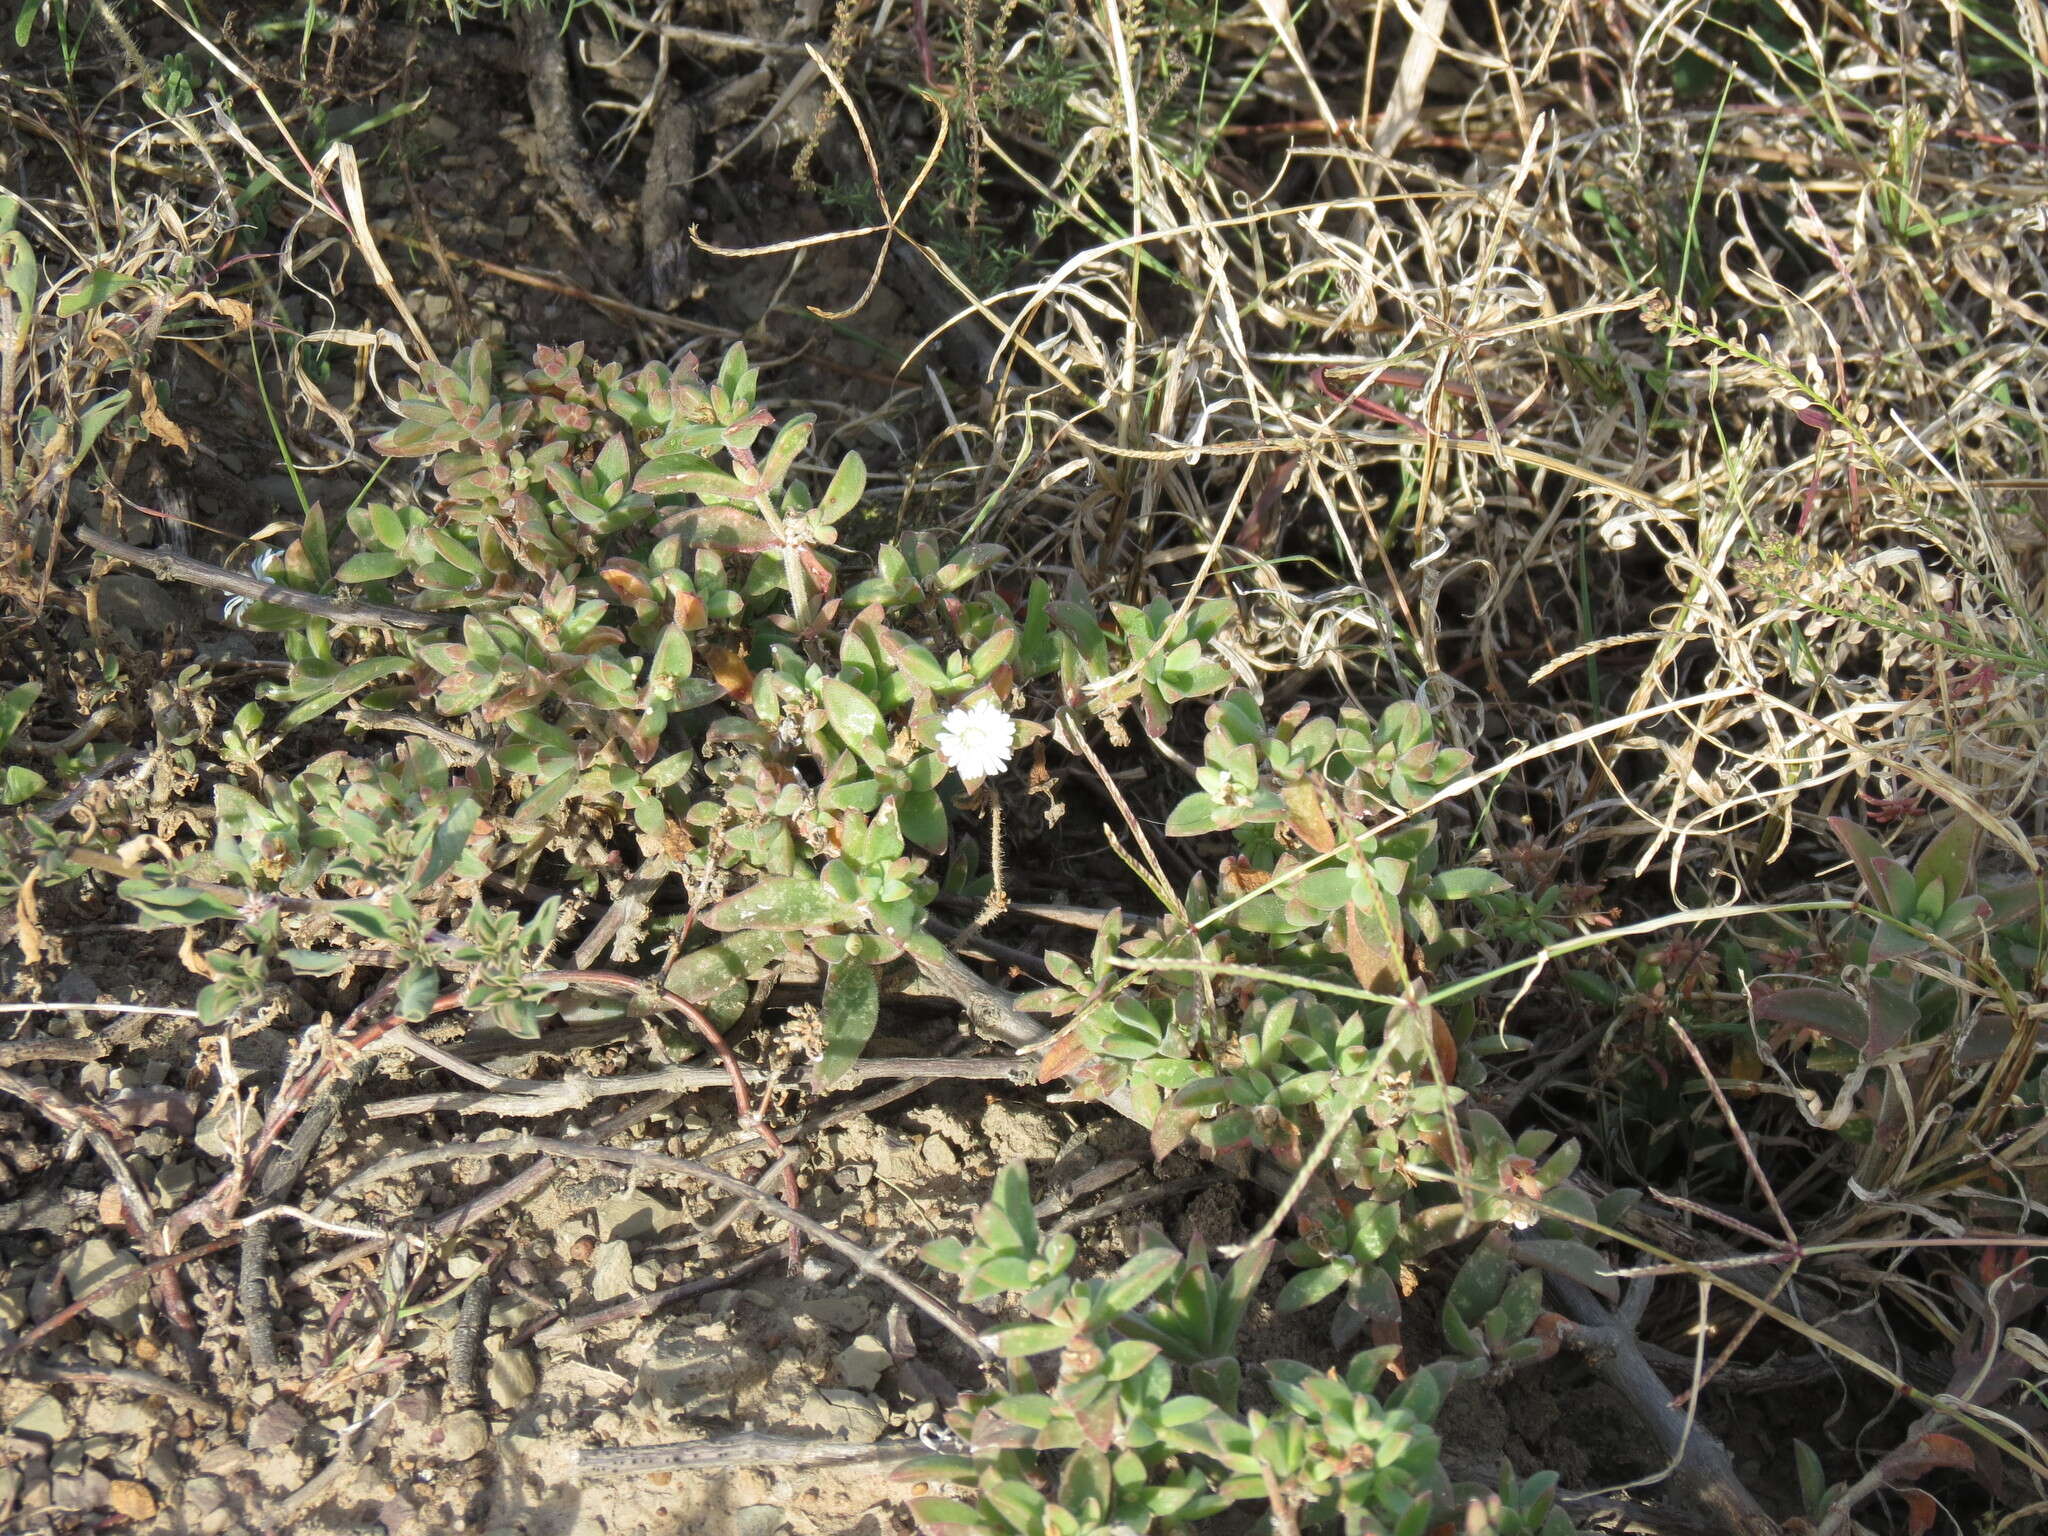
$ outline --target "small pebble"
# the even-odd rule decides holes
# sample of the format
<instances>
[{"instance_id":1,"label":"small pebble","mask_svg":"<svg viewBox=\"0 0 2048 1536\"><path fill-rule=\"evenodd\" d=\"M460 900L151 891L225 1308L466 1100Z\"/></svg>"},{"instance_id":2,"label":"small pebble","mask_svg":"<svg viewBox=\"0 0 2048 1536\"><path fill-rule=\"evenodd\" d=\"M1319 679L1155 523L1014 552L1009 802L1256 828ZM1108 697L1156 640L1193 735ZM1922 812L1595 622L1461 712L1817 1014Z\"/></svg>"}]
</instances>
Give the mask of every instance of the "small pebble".
<instances>
[{"instance_id":1,"label":"small pebble","mask_svg":"<svg viewBox=\"0 0 2048 1536\"><path fill-rule=\"evenodd\" d=\"M157 1503L154 1493L145 1483L127 1479L118 1479L111 1482L107 1494L107 1504L117 1513L130 1520L139 1521L153 1519L157 1512Z\"/></svg>"},{"instance_id":2,"label":"small pebble","mask_svg":"<svg viewBox=\"0 0 2048 1536\"><path fill-rule=\"evenodd\" d=\"M87 1314L124 1334L139 1331L148 1288L147 1278L140 1273L142 1266L133 1254L101 1238L90 1238L65 1255L59 1265L70 1296L74 1300L124 1273L136 1272L135 1283L119 1287L94 1301L86 1309Z\"/></svg>"},{"instance_id":3,"label":"small pebble","mask_svg":"<svg viewBox=\"0 0 2048 1536\"><path fill-rule=\"evenodd\" d=\"M279 1399L270 1403L255 1414L248 1427L244 1442L248 1449L254 1451L273 1450L293 1444L305 1428L305 1419L289 1402Z\"/></svg>"},{"instance_id":4,"label":"small pebble","mask_svg":"<svg viewBox=\"0 0 2048 1536\"><path fill-rule=\"evenodd\" d=\"M9 1429L15 1433L37 1436L54 1444L65 1439L71 1428L69 1417L55 1396L45 1393L40 1395L10 1422Z\"/></svg>"},{"instance_id":5,"label":"small pebble","mask_svg":"<svg viewBox=\"0 0 2048 1536\"><path fill-rule=\"evenodd\" d=\"M500 1345L493 1351L487 1378L489 1394L494 1404L506 1411L516 1410L537 1389L538 1372L531 1352L525 1348Z\"/></svg>"},{"instance_id":6,"label":"small pebble","mask_svg":"<svg viewBox=\"0 0 2048 1536\"><path fill-rule=\"evenodd\" d=\"M592 1297L599 1302L615 1301L633 1294L633 1265L629 1247L623 1240L613 1240L599 1245L592 1255Z\"/></svg>"},{"instance_id":7,"label":"small pebble","mask_svg":"<svg viewBox=\"0 0 2048 1536\"><path fill-rule=\"evenodd\" d=\"M680 1220L674 1209L647 1192L637 1191L605 1202L597 1210L598 1231L602 1239L632 1241L663 1236Z\"/></svg>"},{"instance_id":8,"label":"small pebble","mask_svg":"<svg viewBox=\"0 0 2048 1536\"><path fill-rule=\"evenodd\" d=\"M489 1426L481 1413L471 1410L454 1414L444 1422L439 1450L448 1462L466 1461L482 1453L491 1444Z\"/></svg>"},{"instance_id":9,"label":"small pebble","mask_svg":"<svg viewBox=\"0 0 2048 1536\"><path fill-rule=\"evenodd\" d=\"M863 1334L836 1355L836 1365L840 1377L847 1387L863 1392L872 1390L893 1363L890 1353L880 1340L872 1335Z\"/></svg>"}]
</instances>

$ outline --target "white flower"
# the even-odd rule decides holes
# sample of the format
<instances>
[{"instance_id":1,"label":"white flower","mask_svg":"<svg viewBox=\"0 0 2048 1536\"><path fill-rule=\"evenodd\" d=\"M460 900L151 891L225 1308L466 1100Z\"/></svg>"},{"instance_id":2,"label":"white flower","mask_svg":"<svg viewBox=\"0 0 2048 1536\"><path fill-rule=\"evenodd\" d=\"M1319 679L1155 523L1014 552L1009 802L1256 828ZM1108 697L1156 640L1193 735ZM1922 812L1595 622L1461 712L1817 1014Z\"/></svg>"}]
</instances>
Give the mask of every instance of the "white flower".
<instances>
[{"instance_id":1,"label":"white flower","mask_svg":"<svg viewBox=\"0 0 2048 1536\"><path fill-rule=\"evenodd\" d=\"M982 779L1002 771L1009 764L1013 749L1014 729L1011 719L994 700L985 698L966 708L953 709L944 716L937 740L938 750L948 765L968 780Z\"/></svg>"}]
</instances>

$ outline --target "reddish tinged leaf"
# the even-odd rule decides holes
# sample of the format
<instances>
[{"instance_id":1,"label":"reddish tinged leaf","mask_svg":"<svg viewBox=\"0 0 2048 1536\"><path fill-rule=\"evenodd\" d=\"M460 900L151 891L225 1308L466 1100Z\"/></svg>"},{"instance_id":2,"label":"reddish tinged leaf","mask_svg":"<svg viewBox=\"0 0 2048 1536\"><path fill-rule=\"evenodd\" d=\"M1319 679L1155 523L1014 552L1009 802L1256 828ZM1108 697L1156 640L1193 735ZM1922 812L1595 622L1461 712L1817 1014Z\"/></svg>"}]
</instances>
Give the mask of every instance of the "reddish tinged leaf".
<instances>
[{"instance_id":1,"label":"reddish tinged leaf","mask_svg":"<svg viewBox=\"0 0 2048 1536\"><path fill-rule=\"evenodd\" d=\"M1458 1051L1456 1043L1440 1011L1432 1006L1429 1010L1433 1047L1443 1082L1447 1084L1454 1082L1458 1064Z\"/></svg>"},{"instance_id":2,"label":"reddish tinged leaf","mask_svg":"<svg viewBox=\"0 0 2048 1536\"><path fill-rule=\"evenodd\" d=\"M633 562L622 560L607 561L599 572L600 577L620 601L629 605L651 599L654 591L646 579L645 570Z\"/></svg>"},{"instance_id":3,"label":"reddish tinged leaf","mask_svg":"<svg viewBox=\"0 0 2048 1536\"><path fill-rule=\"evenodd\" d=\"M1932 1464L1964 1470L1972 1469L1975 1464L1974 1452L1970 1446L1958 1438L1941 1432L1931 1432L1921 1435L1915 1444L1921 1454L1932 1459Z\"/></svg>"},{"instance_id":4,"label":"reddish tinged leaf","mask_svg":"<svg viewBox=\"0 0 2048 1536\"><path fill-rule=\"evenodd\" d=\"M1911 1536L1922 1536L1933 1527L1937 1518L1939 1507L1935 1499L1924 1490L1905 1490L1902 1495L1908 1510L1908 1531Z\"/></svg>"},{"instance_id":5,"label":"reddish tinged leaf","mask_svg":"<svg viewBox=\"0 0 2048 1536\"><path fill-rule=\"evenodd\" d=\"M761 518L734 508L708 507L688 510L665 518L654 528L657 535L680 534L685 545L733 553L739 552L756 553L774 547L775 541L772 530Z\"/></svg>"},{"instance_id":6,"label":"reddish tinged leaf","mask_svg":"<svg viewBox=\"0 0 2048 1536\"><path fill-rule=\"evenodd\" d=\"M1185 1104L1174 1098L1162 1106L1151 1130L1150 1145L1155 1162L1161 1161L1184 1142L1204 1116L1200 1106Z\"/></svg>"},{"instance_id":7,"label":"reddish tinged leaf","mask_svg":"<svg viewBox=\"0 0 2048 1536\"><path fill-rule=\"evenodd\" d=\"M1320 795L1314 786L1304 782L1289 785L1281 791L1281 799L1287 809L1290 827L1317 853L1328 853L1336 847L1336 839L1322 808Z\"/></svg>"},{"instance_id":8,"label":"reddish tinged leaf","mask_svg":"<svg viewBox=\"0 0 2048 1536\"><path fill-rule=\"evenodd\" d=\"M1898 1447L1883 1458L1879 1470L1886 1482L1895 1488L1918 1480L1930 1471L1940 1468L1971 1470L1975 1465L1974 1453L1968 1445L1956 1437L1938 1432L1927 1432Z\"/></svg>"},{"instance_id":9,"label":"reddish tinged leaf","mask_svg":"<svg viewBox=\"0 0 2048 1536\"><path fill-rule=\"evenodd\" d=\"M1398 990L1401 980L1397 956L1368 934L1356 905L1347 905L1344 932L1345 952L1360 986L1369 991L1385 993Z\"/></svg>"},{"instance_id":10,"label":"reddish tinged leaf","mask_svg":"<svg viewBox=\"0 0 2048 1536\"><path fill-rule=\"evenodd\" d=\"M744 658L726 648L713 646L705 649L704 658L714 680L733 698L744 698L751 692L755 675Z\"/></svg>"},{"instance_id":11,"label":"reddish tinged leaf","mask_svg":"<svg viewBox=\"0 0 2048 1536\"><path fill-rule=\"evenodd\" d=\"M1066 1077L1094 1058L1076 1032L1068 1032L1055 1037L1042 1055L1038 1078L1039 1083L1050 1083Z\"/></svg>"}]
</instances>

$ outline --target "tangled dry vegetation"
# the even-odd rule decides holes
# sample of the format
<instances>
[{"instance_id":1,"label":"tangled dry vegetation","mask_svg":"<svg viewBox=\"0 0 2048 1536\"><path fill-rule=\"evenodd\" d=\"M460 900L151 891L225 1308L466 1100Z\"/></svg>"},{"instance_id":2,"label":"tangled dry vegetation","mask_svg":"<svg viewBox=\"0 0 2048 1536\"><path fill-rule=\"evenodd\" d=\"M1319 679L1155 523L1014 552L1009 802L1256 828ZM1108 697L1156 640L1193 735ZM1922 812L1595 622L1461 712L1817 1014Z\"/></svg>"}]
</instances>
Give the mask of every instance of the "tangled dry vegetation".
<instances>
[{"instance_id":1,"label":"tangled dry vegetation","mask_svg":"<svg viewBox=\"0 0 2048 1536\"><path fill-rule=\"evenodd\" d=\"M2048 1525L2042 1020L2048 323L2048 19L2034 0L1316 5L580 2L561 10L190 7L27 0L0 86L0 1511L12 1528L1109 1532L2024 1531Z\"/></svg>"}]
</instances>

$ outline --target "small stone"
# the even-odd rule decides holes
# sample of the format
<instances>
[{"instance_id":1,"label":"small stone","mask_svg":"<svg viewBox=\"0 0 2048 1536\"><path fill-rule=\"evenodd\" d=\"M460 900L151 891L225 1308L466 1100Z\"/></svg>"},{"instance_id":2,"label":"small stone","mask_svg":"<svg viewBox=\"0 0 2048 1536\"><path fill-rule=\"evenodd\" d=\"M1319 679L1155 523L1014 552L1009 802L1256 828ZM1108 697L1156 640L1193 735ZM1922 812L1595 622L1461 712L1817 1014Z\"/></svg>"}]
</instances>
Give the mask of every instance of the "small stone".
<instances>
[{"instance_id":1,"label":"small stone","mask_svg":"<svg viewBox=\"0 0 2048 1536\"><path fill-rule=\"evenodd\" d=\"M592 1297L599 1302L615 1301L633 1294L632 1258L627 1243L620 1239L599 1244L592 1256Z\"/></svg>"},{"instance_id":2,"label":"small stone","mask_svg":"<svg viewBox=\"0 0 2048 1536\"><path fill-rule=\"evenodd\" d=\"M0 1290L0 1328L18 1331L25 1327L28 1321L28 1288L23 1285Z\"/></svg>"},{"instance_id":3,"label":"small stone","mask_svg":"<svg viewBox=\"0 0 2048 1536\"><path fill-rule=\"evenodd\" d=\"M98 1286L131 1271L136 1273L135 1283L119 1287L87 1306L87 1314L124 1334L139 1332L148 1289L147 1278L141 1274L142 1266L132 1254L101 1238L90 1238L65 1255L58 1265L73 1301Z\"/></svg>"},{"instance_id":4,"label":"small stone","mask_svg":"<svg viewBox=\"0 0 2048 1536\"><path fill-rule=\"evenodd\" d=\"M190 1160L183 1160L159 1166L152 1177L151 1188L160 1206L178 1206L190 1198L198 1183L198 1170Z\"/></svg>"},{"instance_id":5,"label":"small stone","mask_svg":"<svg viewBox=\"0 0 2048 1536\"><path fill-rule=\"evenodd\" d=\"M880 1340L872 1335L863 1334L836 1355L836 1365L841 1379L846 1386L857 1391L870 1391L877 1386L883 1374L893 1363L892 1357Z\"/></svg>"},{"instance_id":6,"label":"small stone","mask_svg":"<svg viewBox=\"0 0 2048 1536\"><path fill-rule=\"evenodd\" d=\"M535 1390L538 1384L538 1371L531 1350L500 1344L493 1353L487 1375L488 1392L494 1404L506 1411L516 1410Z\"/></svg>"},{"instance_id":7,"label":"small stone","mask_svg":"<svg viewBox=\"0 0 2048 1536\"><path fill-rule=\"evenodd\" d=\"M141 1399L133 1395L116 1396L110 1393L93 1394L85 1406L86 1427L97 1434L128 1438L140 1437L157 1423L157 1416L152 1414Z\"/></svg>"},{"instance_id":8,"label":"small stone","mask_svg":"<svg viewBox=\"0 0 2048 1536\"><path fill-rule=\"evenodd\" d=\"M770 1362L759 1348L749 1342L727 1321L676 1327L655 1342L638 1369L638 1400L695 1416L710 1416L720 1403L729 1402L735 1388L768 1372Z\"/></svg>"},{"instance_id":9,"label":"small stone","mask_svg":"<svg viewBox=\"0 0 2048 1536\"><path fill-rule=\"evenodd\" d=\"M10 1432L39 1437L53 1444L60 1442L68 1436L71 1427L69 1417L54 1395L46 1393L40 1395L9 1423Z\"/></svg>"},{"instance_id":10,"label":"small stone","mask_svg":"<svg viewBox=\"0 0 2048 1536\"><path fill-rule=\"evenodd\" d=\"M944 1138L935 1135L926 1137L920 1149L923 1160L928 1168L937 1173L951 1173L959 1169L960 1161L958 1153Z\"/></svg>"},{"instance_id":11,"label":"small stone","mask_svg":"<svg viewBox=\"0 0 2048 1536\"><path fill-rule=\"evenodd\" d=\"M471 1410L454 1414L446 1420L442 1427L439 1449L444 1459L450 1462L466 1461L482 1453L491 1444L489 1426L480 1412Z\"/></svg>"},{"instance_id":12,"label":"small stone","mask_svg":"<svg viewBox=\"0 0 2048 1536\"><path fill-rule=\"evenodd\" d=\"M603 1241L621 1240L629 1242L664 1236L679 1221L679 1215L675 1210L645 1191L636 1191L605 1202L597 1209L598 1233Z\"/></svg>"},{"instance_id":13,"label":"small stone","mask_svg":"<svg viewBox=\"0 0 2048 1536\"><path fill-rule=\"evenodd\" d=\"M820 1298L807 1302L798 1311L797 1316L812 1318L825 1327L839 1333L858 1333L867 1327L870 1305L862 1298L855 1295Z\"/></svg>"},{"instance_id":14,"label":"small stone","mask_svg":"<svg viewBox=\"0 0 2048 1536\"><path fill-rule=\"evenodd\" d=\"M230 1477L248 1470L255 1465L255 1456L241 1443L225 1442L207 1450L198 1458L198 1471L209 1476Z\"/></svg>"},{"instance_id":15,"label":"small stone","mask_svg":"<svg viewBox=\"0 0 2048 1536\"><path fill-rule=\"evenodd\" d=\"M178 1488L183 1478L184 1468L175 1443L167 1440L157 1443L151 1450L142 1468L142 1476L155 1486L166 1490Z\"/></svg>"},{"instance_id":16,"label":"small stone","mask_svg":"<svg viewBox=\"0 0 2048 1536\"><path fill-rule=\"evenodd\" d=\"M95 1468L85 1467L73 1474L52 1474L50 1504L51 1509L81 1513L105 1506L112 1479Z\"/></svg>"},{"instance_id":17,"label":"small stone","mask_svg":"<svg viewBox=\"0 0 2048 1536\"><path fill-rule=\"evenodd\" d=\"M733 1512L731 1528L735 1536L778 1536L786 1527L786 1515L779 1506L762 1504L743 1507Z\"/></svg>"},{"instance_id":18,"label":"small stone","mask_svg":"<svg viewBox=\"0 0 2048 1536\"><path fill-rule=\"evenodd\" d=\"M797 1412L802 1420L831 1434L857 1444L872 1444L880 1440L887 1430L887 1421L878 1404L872 1399L860 1393L844 1389L822 1388L805 1400Z\"/></svg>"},{"instance_id":19,"label":"small stone","mask_svg":"<svg viewBox=\"0 0 2048 1536\"><path fill-rule=\"evenodd\" d=\"M117 1513L130 1520L139 1521L152 1519L157 1511L157 1502L154 1493L145 1483L127 1479L117 1479L110 1483L107 1493L107 1504Z\"/></svg>"},{"instance_id":20,"label":"small stone","mask_svg":"<svg viewBox=\"0 0 2048 1536\"><path fill-rule=\"evenodd\" d=\"M225 1508L228 1497L226 1486L220 1476L202 1475L186 1479L179 1491L181 1505L188 1518L199 1519Z\"/></svg>"},{"instance_id":21,"label":"small stone","mask_svg":"<svg viewBox=\"0 0 2048 1536\"><path fill-rule=\"evenodd\" d=\"M194 1135L194 1144L209 1157L225 1162L233 1161L236 1147L246 1147L261 1130L262 1108L252 1101L236 1105L230 1101L222 1103L200 1120ZM237 1126L237 1108L239 1108L239 1135L235 1134Z\"/></svg>"},{"instance_id":22,"label":"small stone","mask_svg":"<svg viewBox=\"0 0 2048 1536\"><path fill-rule=\"evenodd\" d=\"M291 1404L279 1398L261 1409L250 1421L244 1443L250 1451L266 1451L291 1446L305 1429L305 1419Z\"/></svg>"}]
</instances>

